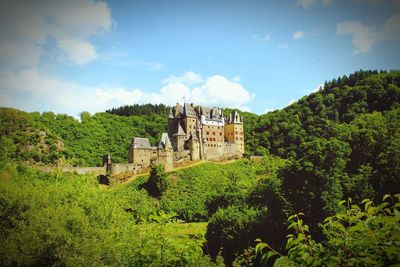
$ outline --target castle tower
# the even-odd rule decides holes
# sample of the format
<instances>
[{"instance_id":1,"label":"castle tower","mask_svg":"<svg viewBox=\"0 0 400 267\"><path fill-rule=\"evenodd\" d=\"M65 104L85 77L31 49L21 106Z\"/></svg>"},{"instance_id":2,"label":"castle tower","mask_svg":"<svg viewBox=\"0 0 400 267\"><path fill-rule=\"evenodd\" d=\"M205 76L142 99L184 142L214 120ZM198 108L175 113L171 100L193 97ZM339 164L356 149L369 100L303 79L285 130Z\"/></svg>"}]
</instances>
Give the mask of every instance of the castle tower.
<instances>
[{"instance_id":1,"label":"castle tower","mask_svg":"<svg viewBox=\"0 0 400 267\"><path fill-rule=\"evenodd\" d=\"M149 138L144 138L134 137L131 142L128 153L128 163L132 163L142 169L146 168L150 165L152 156L156 153L153 146L152 148L148 139Z\"/></svg>"},{"instance_id":2,"label":"castle tower","mask_svg":"<svg viewBox=\"0 0 400 267\"><path fill-rule=\"evenodd\" d=\"M157 163L163 165L166 171L169 171L173 169L173 149L167 133L162 133L162 136L160 142L158 143L157 150Z\"/></svg>"},{"instance_id":3,"label":"castle tower","mask_svg":"<svg viewBox=\"0 0 400 267\"><path fill-rule=\"evenodd\" d=\"M226 122L224 129L224 138L229 142L235 143L237 145L237 149L242 153L244 153L244 140L243 121L243 117L236 111L234 111L227 117Z\"/></svg>"},{"instance_id":4,"label":"castle tower","mask_svg":"<svg viewBox=\"0 0 400 267\"><path fill-rule=\"evenodd\" d=\"M196 134L197 118L197 113L194 108L193 103L192 104L186 103L184 103L183 112L183 121L184 129L186 133L186 139L189 139L192 133Z\"/></svg>"},{"instance_id":5,"label":"castle tower","mask_svg":"<svg viewBox=\"0 0 400 267\"><path fill-rule=\"evenodd\" d=\"M200 144L199 140L196 135L195 133L192 133L189 138L188 143L189 148L190 152L190 157L192 161L201 159L200 158Z\"/></svg>"},{"instance_id":6,"label":"castle tower","mask_svg":"<svg viewBox=\"0 0 400 267\"><path fill-rule=\"evenodd\" d=\"M181 107L178 102L175 107L172 110L171 108L169 113L168 120L168 135L171 139L176 132L177 132L178 126L178 125L180 122L182 107Z\"/></svg>"},{"instance_id":7,"label":"castle tower","mask_svg":"<svg viewBox=\"0 0 400 267\"><path fill-rule=\"evenodd\" d=\"M177 131L172 135L173 142L172 143L174 151L183 151L186 138L186 134L180 124L178 123L177 127Z\"/></svg>"}]
</instances>

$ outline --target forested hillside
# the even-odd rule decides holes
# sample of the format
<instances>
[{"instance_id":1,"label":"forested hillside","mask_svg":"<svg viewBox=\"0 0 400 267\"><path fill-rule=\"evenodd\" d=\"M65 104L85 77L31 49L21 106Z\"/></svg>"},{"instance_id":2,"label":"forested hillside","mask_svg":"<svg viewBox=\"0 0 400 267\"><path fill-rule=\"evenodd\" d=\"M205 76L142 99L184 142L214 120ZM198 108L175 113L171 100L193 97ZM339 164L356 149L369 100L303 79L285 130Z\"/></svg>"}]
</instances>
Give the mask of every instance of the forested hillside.
<instances>
[{"instance_id":1,"label":"forested hillside","mask_svg":"<svg viewBox=\"0 0 400 267\"><path fill-rule=\"evenodd\" d=\"M116 187L99 186L96 176L57 173L43 174L25 165L48 164L92 165L101 163L101 156L110 153L114 161L125 162L128 142L134 135L148 137L153 144L166 128L165 107L146 105L121 107L108 112L91 115L83 111L80 121L66 115L30 113L4 108L0 109L1 155L0 173L1 265L120 265L143 266L208 266L224 264L228 266L257 266L262 265L297 266L389 266L400 263L400 201L400 137L400 72L359 71L328 82L318 91L285 108L259 116L243 112L247 152L265 157L252 160L243 159L229 164L207 163L169 173L156 165L150 175L135 179L129 184Z\"/></svg>"},{"instance_id":2,"label":"forested hillside","mask_svg":"<svg viewBox=\"0 0 400 267\"><path fill-rule=\"evenodd\" d=\"M388 111L397 109L400 105L400 71L383 72L371 71L359 71L347 76L343 76L326 83L320 90L283 109L258 116L248 112L244 112L245 151L250 154L261 155L271 154L285 158L293 158L299 154L300 144L319 138L335 138L350 144L351 132L344 136L344 132L360 128L363 120L379 119L381 124L394 123L392 119L383 119ZM1 108L0 130L3 134L1 142L7 151L7 157L33 163L60 164L60 159L66 164L85 166L101 164L101 157L106 154L110 154L115 162L127 162L127 148L133 136L141 136L149 138L151 143L155 144L163 131L167 131L167 119L169 107L161 104L157 105L148 104L142 105L135 105L116 108L92 115L86 112L80 114L81 121L67 115L48 112L41 113L36 112L28 113L12 109ZM389 138L393 137L390 132L385 132ZM232 109L226 109L225 114L229 113ZM388 142L387 137L379 136Z\"/></svg>"},{"instance_id":3,"label":"forested hillside","mask_svg":"<svg viewBox=\"0 0 400 267\"><path fill-rule=\"evenodd\" d=\"M109 110L106 110L107 113L114 114L122 116L134 116L153 115L160 115L166 117L169 113L170 107L166 106L162 104L146 104L138 105L140 104L136 104L132 105L127 105L116 108L113 108Z\"/></svg>"},{"instance_id":4,"label":"forested hillside","mask_svg":"<svg viewBox=\"0 0 400 267\"><path fill-rule=\"evenodd\" d=\"M305 97L285 108L256 117L245 113L246 122L254 126L247 132L246 141L248 151L263 154L269 152L273 154L287 158L295 155L299 144L312 140L317 137L330 138L337 135L336 129L339 125L348 124L361 115L376 112L383 113L400 107L400 71L383 72L371 71L358 71L348 76L343 76L328 82L318 91Z\"/></svg>"},{"instance_id":5,"label":"forested hillside","mask_svg":"<svg viewBox=\"0 0 400 267\"><path fill-rule=\"evenodd\" d=\"M114 162L127 162L128 158L127 153L130 142L134 136L147 137L154 146L158 142L162 132L167 132L167 117L155 114L136 116L122 116L105 113L97 113L92 115L85 111L80 114L80 121L70 116L51 112L37 113L39 112L29 113L8 108L0 108L0 130L2 134L1 141L2 148L1 157L37 164L64 164L76 166L95 166L101 165L103 156L109 154Z\"/></svg>"}]
</instances>

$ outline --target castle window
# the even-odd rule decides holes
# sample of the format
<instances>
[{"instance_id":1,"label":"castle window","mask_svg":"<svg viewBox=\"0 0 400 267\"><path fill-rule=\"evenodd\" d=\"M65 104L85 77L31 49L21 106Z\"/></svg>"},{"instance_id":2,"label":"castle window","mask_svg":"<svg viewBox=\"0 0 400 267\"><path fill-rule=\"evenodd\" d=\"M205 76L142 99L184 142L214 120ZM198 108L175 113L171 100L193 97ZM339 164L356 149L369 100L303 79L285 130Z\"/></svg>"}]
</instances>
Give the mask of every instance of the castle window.
<instances>
[{"instance_id":1,"label":"castle window","mask_svg":"<svg viewBox=\"0 0 400 267\"><path fill-rule=\"evenodd\" d=\"M215 132L213 132L213 135L215 135Z\"/></svg>"},{"instance_id":2,"label":"castle window","mask_svg":"<svg viewBox=\"0 0 400 267\"><path fill-rule=\"evenodd\" d=\"M237 142L238 141L238 137L236 137Z\"/></svg>"},{"instance_id":3,"label":"castle window","mask_svg":"<svg viewBox=\"0 0 400 267\"><path fill-rule=\"evenodd\" d=\"M241 136L240 138L241 142L243 139Z\"/></svg>"},{"instance_id":4,"label":"castle window","mask_svg":"<svg viewBox=\"0 0 400 267\"><path fill-rule=\"evenodd\" d=\"M222 136L222 132L220 132L219 135Z\"/></svg>"}]
</instances>

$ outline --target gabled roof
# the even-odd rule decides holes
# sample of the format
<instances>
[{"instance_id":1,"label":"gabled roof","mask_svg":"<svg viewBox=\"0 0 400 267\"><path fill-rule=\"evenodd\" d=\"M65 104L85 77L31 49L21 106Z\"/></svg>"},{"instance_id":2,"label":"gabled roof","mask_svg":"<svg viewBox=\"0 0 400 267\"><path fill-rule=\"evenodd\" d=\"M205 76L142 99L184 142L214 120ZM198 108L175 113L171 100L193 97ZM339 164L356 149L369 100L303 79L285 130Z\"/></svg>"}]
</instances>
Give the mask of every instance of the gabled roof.
<instances>
[{"instance_id":1,"label":"gabled roof","mask_svg":"<svg viewBox=\"0 0 400 267\"><path fill-rule=\"evenodd\" d=\"M131 144L133 148L150 149L151 149L151 146L149 141L148 138L144 138L134 137L132 140Z\"/></svg>"},{"instance_id":2,"label":"gabled roof","mask_svg":"<svg viewBox=\"0 0 400 267\"><path fill-rule=\"evenodd\" d=\"M211 109L207 107L201 107L201 115L203 115L207 118L211 118Z\"/></svg>"},{"instance_id":3,"label":"gabled roof","mask_svg":"<svg viewBox=\"0 0 400 267\"><path fill-rule=\"evenodd\" d=\"M183 129L179 123L178 126L177 132L174 133L174 135L186 135L185 131Z\"/></svg>"},{"instance_id":4,"label":"gabled roof","mask_svg":"<svg viewBox=\"0 0 400 267\"><path fill-rule=\"evenodd\" d=\"M216 107L211 108L205 107L202 106L200 109L200 115L204 115L206 119L216 119L218 120L222 118L222 113L221 109L220 109Z\"/></svg>"},{"instance_id":5,"label":"gabled roof","mask_svg":"<svg viewBox=\"0 0 400 267\"><path fill-rule=\"evenodd\" d=\"M237 124L243 123L243 116L239 114L236 110L235 110L231 112L227 118L227 122L228 124L235 123L239 123Z\"/></svg>"},{"instance_id":6,"label":"gabled roof","mask_svg":"<svg viewBox=\"0 0 400 267\"><path fill-rule=\"evenodd\" d=\"M197 135L192 133L191 132L189 139L188 140L198 141Z\"/></svg>"},{"instance_id":7,"label":"gabled roof","mask_svg":"<svg viewBox=\"0 0 400 267\"><path fill-rule=\"evenodd\" d=\"M184 104L184 114L187 116L196 117L197 115L197 114L193 106L193 104L185 103Z\"/></svg>"},{"instance_id":8,"label":"gabled roof","mask_svg":"<svg viewBox=\"0 0 400 267\"><path fill-rule=\"evenodd\" d=\"M221 117L222 112L221 111L219 108L213 107L211 111L211 117L214 119L220 119Z\"/></svg>"}]
</instances>

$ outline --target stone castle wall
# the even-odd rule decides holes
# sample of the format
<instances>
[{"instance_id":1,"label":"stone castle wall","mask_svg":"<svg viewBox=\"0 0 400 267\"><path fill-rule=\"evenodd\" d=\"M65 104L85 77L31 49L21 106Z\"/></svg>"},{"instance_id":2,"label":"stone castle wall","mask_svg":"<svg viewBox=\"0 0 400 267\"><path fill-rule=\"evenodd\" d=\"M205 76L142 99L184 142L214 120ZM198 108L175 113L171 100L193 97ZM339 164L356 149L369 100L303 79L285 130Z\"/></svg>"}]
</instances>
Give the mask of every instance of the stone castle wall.
<instances>
[{"instance_id":1,"label":"stone castle wall","mask_svg":"<svg viewBox=\"0 0 400 267\"><path fill-rule=\"evenodd\" d=\"M141 171L142 169L134 165L136 164L130 163L113 163L108 166L108 169L106 166L102 167L39 167L40 170L46 173L55 172L53 171L68 172L75 172L79 174L84 174L103 175L107 174L107 169L111 175L114 175L129 172L137 173Z\"/></svg>"},{"instance_id":2,"label":"stone castle wall","mask_svg":"<svg viewBox=\"0 0 400 267\"><path fill-rule=\"evenodd\" d=\"M55 172L53 171L70 172L75 172L79 174L83 174L90 173L95 175L106 174L106 168L105 166L103 167L39 167L40 170L46 173Z\"/></svg>"},{"instance_id":3,"label":"stone castle wall","mask_svg":"<svg viewBox=\"0 0 400 267\"><path fill-rule=\"evenodd\" d=\"M113 175L119 174L121 173L132 172L136 173L138 170L136 166L135 168L135 164L131 163L112 163L110 166L110 174Z\"/></svg>"},{"instance_id":4,"label":"stone castle wall","mask_svg":"<svg viewBox=\"0 0 400 267\"><path fill-rule=\"evenodd\" d=\"M207 143L203 145L205 159L210 160L217 159L221 157L224 153L224 147L223 143L219 144L218 142L217 144L211 143Z\"/></svg>"},{"instance_id":5,"label":"stone castle wall","mask_svg":"<svg viewBox=\"0 0 400 267\"><path fill-rule=\"evenodd\" d=\"M230 159L234 159L241 158L242 156L242 154L236 143L233 143L225 142L225 147L223 157L224 160Z\"/></svg>"}]
</instances>

